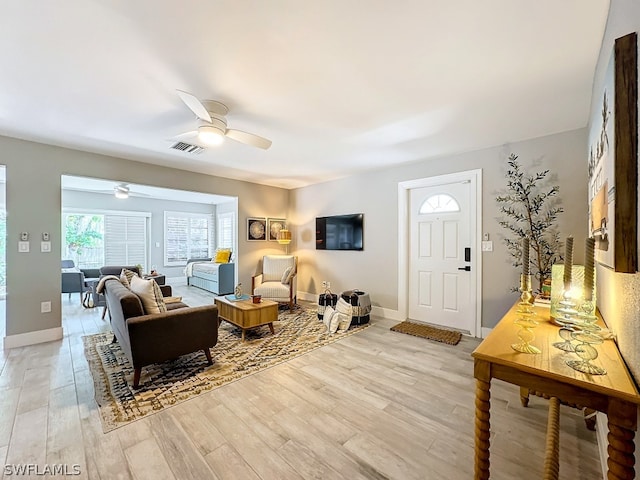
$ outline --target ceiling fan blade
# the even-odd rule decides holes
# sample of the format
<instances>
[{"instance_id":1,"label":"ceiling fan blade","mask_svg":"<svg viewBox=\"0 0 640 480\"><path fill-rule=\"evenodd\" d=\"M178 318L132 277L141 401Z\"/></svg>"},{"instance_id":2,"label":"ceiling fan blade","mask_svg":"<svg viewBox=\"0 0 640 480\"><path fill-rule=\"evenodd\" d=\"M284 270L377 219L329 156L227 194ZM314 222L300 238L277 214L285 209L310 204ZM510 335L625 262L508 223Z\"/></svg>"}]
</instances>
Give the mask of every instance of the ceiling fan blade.
<instances>
[{"instance_id":1,"label":"ceiling fan blade","mask_svg":"<svg viewBox=\"0 0 640 480\"><path fill-rule=\"evenodd\" d=\"M207 122L211 122L212 120L207 110L201 102L196 97L189 93L180 90L176 90L178 94L181 99L194 114L199 118Z\"/></svg>"},{"instance_id":2,"label":"ceiling fan blade","mask_svg":"<svg viewBox=\"0 0 640 480\"><path fill-rule=\"evenodd\" d=\"M233 139L233 140L263 149L268 149L272 145L272 141L254 134L249 133L237 130L227 129L226 132L226 136Z\"/></svg>"}]
</instances>

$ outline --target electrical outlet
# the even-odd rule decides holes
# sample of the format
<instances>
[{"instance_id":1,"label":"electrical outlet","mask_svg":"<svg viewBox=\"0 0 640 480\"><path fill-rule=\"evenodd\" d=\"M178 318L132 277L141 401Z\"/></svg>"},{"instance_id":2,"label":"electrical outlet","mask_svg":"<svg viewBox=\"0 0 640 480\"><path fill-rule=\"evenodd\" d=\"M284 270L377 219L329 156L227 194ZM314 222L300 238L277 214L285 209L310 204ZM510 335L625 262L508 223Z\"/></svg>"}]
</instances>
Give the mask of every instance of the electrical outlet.
<instances>
[{"instance_id":1,"label":"electrical outlet","mask_svg":"<svg viewBox=\"0 0 640 480\"><path fill-rule=\"evenodd\" d=\"M47 313L51 312L51 301L43 301L45 302L41 302L41 313Z\"/></svg>"}]
</instances>

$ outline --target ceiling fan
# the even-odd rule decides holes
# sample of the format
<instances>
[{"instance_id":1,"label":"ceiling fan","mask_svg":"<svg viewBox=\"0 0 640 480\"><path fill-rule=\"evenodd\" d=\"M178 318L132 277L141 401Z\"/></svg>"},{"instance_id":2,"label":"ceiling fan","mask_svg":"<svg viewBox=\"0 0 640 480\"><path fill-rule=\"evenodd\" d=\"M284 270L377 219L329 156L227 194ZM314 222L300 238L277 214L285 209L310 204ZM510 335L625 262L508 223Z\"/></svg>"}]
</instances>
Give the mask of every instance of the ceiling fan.
<instances>
[{"instance_id":1,"label":"ceiling fan","mask_svg":"<svg viewBox=\"0 0 640 480\"><path fill-rule=\"evenodd\" d=\"M135 186L133 192L128 183L120 183L116 184L112 190L92 190L96 193L111 194L120 199L125 199L130 196L137 197L149 197L152 195L135 190Z\"/></svg>"},{"instance_id":2,"label":"ceiling fan","mask_svg":"<svg viewBox=\"0 0 640 480\"><path fill-rule=\"evenodd\" d=\"M197 130L184 133L174 137L179 140L187 139L196 137L201 142L206 145L218 145L222 143L225 136L239 142L266 150L271 146L272 142L267 139L257 135L238 130L227 128L227 122L225 117L228 112L228 108L223 104L219 102L211 100L205 100L201 101L191 94L177 89L178 95L190 110L195 114L198 119L198 126Z\"/></svg>"}]
</instances>

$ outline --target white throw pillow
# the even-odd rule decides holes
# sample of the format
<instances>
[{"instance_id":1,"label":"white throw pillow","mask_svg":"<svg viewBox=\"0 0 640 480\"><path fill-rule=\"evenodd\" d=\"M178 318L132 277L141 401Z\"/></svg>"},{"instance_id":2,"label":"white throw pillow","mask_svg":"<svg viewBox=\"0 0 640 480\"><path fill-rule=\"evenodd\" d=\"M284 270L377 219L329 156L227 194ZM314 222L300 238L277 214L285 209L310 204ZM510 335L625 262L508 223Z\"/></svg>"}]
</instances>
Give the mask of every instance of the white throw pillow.
<instances>
[{"instance_id":1,"label":"white throw pillow","mask_svg":"<svg viewBox=\"0 0 640 480\"><path fill-rule=\"evenodd\" d=\"M352 318L352 306L346 301L341 297L336 304L336 311L339 315L339 322L338 331L343 332L348 330L350 326Z\"/></svg>"},{"instance_id":2,"label":"white throw pillow","mask_svg":"<svg viewBox=\"0 0 640 480\"><path fill-rule=\"evenodd\" d=\"M294 264L290 269L288 275L286 279L286 284L290 284L292 280L296 273L296 265Z\"/></svg>"},{"instance_id":3,"label":"white throw pillow","mask_svg":"<svg viewBox=\"0 0 640 480\"><path fill-rule=\"evenodd\" d=\"M144 310L146 314L163 313L167 312L167 310L161 290L154 279L145 280L136 275L132 277L130 282L131 291L139 297L143 305Z\"/></svg>"},{"instance_id":4,"label":"white throw pillow","mask_svg":"<svg viewBox=\"0 0 640 480\"><path fill-rule=\"evenodd\" d=\"M289 276L292 269L292 267L287 267L283 273L282 277L281 278L281 283L284 284L288 284L289 282Z\"/></svg>"},{"instance_id":5,"label":"white throw pillow","mask_svg":"<svg viewBox=\"0 0 640 480\"><path fill-rule=\"evenodd\" d=\"M339 318L336 317L337 313L331 306L327 306L323 314L323 322L326 327L328 332L332 334L336 332L339 324Z\"/></svg>"}]
</instances>

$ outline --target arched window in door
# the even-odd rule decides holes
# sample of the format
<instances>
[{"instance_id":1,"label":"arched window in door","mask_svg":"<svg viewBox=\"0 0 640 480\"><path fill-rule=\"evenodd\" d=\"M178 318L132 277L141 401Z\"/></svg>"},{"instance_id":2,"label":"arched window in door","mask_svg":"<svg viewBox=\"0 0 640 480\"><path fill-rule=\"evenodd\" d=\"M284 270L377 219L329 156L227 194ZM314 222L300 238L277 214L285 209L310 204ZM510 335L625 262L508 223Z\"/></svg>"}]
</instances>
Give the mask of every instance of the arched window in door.
<instances>
[{"instance_id":1,"label":"arched window in door","mask_svg":"<svg viewBox=\"0 0 640 480\"><path fill-rule=\"evenodd\" d=\"M420 207L419 212L421 214L439 213L456 212L460 211L460 207L457 201L449 195L445 194L436 194L427 198Z\"/></svg>"}]
</instances>

